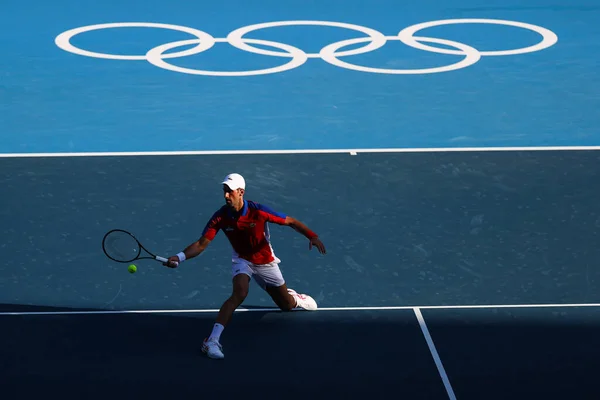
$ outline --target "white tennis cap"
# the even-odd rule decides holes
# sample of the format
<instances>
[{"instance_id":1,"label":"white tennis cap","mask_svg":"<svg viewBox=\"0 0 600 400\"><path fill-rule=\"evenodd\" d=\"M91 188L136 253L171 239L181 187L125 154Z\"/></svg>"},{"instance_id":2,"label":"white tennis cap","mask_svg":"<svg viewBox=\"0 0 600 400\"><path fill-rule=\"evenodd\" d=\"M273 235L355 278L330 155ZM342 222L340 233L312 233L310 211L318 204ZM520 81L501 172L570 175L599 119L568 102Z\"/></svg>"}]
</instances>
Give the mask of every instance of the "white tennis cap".
<instances>
[{"instance_id":1,"label":"white tennis cap","mask_svg":"<svg viewBox=\"0 0 600 400\"><path fill-rule=\"evenodd\" d=\"M222 184L226 184L231 190L235 190L239 188L244 189L245 189L245 180L242 175L236 173L232 173L228 175L227 175L223 181Z\"/></svg>"}]
</instances>

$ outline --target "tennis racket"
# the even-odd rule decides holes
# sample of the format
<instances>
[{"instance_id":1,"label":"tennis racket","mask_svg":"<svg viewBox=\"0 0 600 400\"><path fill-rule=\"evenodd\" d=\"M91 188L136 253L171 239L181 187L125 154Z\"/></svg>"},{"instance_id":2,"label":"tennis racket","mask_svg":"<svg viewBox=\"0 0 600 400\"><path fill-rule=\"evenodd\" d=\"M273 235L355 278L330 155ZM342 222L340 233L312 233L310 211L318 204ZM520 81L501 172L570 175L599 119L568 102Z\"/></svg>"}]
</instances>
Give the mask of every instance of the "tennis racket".
<instances>
[{"instance_id":1,"label":"tennis racket","mask_svg":"<svg viewBox=\"0 0 600 400\"><path fill-rule=\"evenodd\" d=\"M114 229L106 233L102 241L103 250L106 256L112 260L122 263L128 263L135 260L146 259L150 259L162 262L167 262L168 259L154 254L147 250L133 234L125 230L119 229ZM143 250L148 255L142 255Z\"/></svg>"}]
</instances>

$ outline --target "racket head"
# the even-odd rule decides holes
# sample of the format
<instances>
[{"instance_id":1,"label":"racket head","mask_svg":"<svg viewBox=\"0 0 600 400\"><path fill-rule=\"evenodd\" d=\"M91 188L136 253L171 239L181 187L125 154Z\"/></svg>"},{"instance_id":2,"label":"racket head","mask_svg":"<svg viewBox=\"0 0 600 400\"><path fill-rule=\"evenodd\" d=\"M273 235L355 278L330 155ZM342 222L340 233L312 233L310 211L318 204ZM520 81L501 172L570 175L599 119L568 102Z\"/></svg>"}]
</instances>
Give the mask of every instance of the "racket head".
<instances>
[{"instance_id":1,"label":"racket head","mask_svg":"<svg viewBox=\"0 0 600 400\"><path fill-rule=\"evenodd\" d=\"M128 263L140 258L142 246L135 236L126 230L118 229L113 229L104 235L102 242L103 251L108 258L114 261L122 263Z\"/></svg>"}]
</instances>

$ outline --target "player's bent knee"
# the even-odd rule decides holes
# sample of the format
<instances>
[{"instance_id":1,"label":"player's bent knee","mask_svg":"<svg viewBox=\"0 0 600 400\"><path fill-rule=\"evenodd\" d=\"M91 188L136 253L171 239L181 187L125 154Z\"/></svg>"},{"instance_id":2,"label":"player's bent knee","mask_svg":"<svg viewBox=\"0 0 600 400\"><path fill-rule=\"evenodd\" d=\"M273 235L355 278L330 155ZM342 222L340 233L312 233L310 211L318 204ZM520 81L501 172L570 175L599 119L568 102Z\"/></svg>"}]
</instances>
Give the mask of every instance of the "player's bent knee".
<instances>
[{"instance_id":1,"label":"player's bent knee","mask_svg":"<svg viewBox=\"0 0 600 400\"><path fill-rule=\"evenodd\" d=\"M288 303L287 304L279 305L279 307L282 311L287 312L292 311L294 307L294 306Z\"/></svg>"},{"instance_id":2,"label":"player's bent knee","mask_svg":"<svg viewBox=\"0 0 600 400\"><path fill-rule=\"evenodd\" d=\"M286 312L291 311L293 310L296 305L295 300L287 299L277 302L279 303L278 306L281 310Z\"/></svg>"}]
</instances>

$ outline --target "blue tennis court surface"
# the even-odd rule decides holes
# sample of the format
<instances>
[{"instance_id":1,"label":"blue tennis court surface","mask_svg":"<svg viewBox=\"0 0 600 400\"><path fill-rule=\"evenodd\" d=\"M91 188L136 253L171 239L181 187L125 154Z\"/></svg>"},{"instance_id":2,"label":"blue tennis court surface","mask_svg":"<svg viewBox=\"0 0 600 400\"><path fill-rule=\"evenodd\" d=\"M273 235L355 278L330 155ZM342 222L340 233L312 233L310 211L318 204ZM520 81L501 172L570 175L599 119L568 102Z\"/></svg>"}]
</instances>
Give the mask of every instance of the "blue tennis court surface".
<instances>
[{"instance_id":1,"label":"blue tennis court surface","mask_svg":"<svg viewBox=\"0 0 600 400\"><path fill-rule=\"evenodd\" d=\"M539 399L597 399L600 393L594 380L600 356L599 193L599 84L600 2L512 2L469 0L401 2L375 1L142 2L7 1L0 16L0 184L0 256L0 370L2 398L37 398L53 392L77 398L249 397L282 398ZM321 236L328 254L308 250L307 240L289 228L271 226L273 245L288 285L317 299L320 311L280 313L256 284L221 337L226 357L224 361L209 360L200 353L202 340L209 334L218 308L231 292L230 246L221 232L203 255L172 270L150 261L139 261L136 275L105 257L100 244L105 231L120 227L134 232L145 246L163 256L172 255L197 238L213 212L224 203L219 182L229 172L243 173L248 185L245 196L300 219Z\"/></svg>"}]
</instances>

